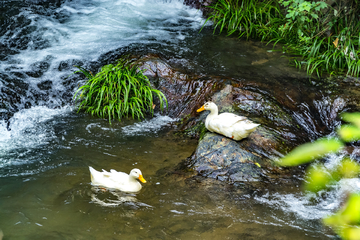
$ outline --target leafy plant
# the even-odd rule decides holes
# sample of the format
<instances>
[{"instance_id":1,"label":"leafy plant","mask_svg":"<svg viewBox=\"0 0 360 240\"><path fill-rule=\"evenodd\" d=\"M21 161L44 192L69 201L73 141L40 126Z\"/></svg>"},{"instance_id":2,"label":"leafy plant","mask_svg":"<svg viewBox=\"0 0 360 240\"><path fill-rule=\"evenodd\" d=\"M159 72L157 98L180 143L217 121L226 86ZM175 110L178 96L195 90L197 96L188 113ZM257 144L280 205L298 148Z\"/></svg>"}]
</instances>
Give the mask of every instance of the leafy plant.
<instances>
[{"instance_id":1,"label":"leafy plant","mask_svg":"<svg viewBox=\"0 0 360 240\"><path fill-rule=\"evenodd\" d=\"M103 118L108 118L110 123L112 119L116 119L120 120L124 117L141 118L145 117L146 112L153 114L154 105L153 100L153 95L158 97L160 104L160 109L164 110L164 103L167 107L167 101L165 95L160 91L151 87L149 79L143 73L135 64L131 64L127 59L121 59L116 65L110 64L103 67L95 76L90 72L81 67L77 66L78 70L87 77L87 82L77 90L74 96L75 100L78 101L78 111L82 110L93 115Z\"/></svg>"},{"instance_id":2,"label":"leafy plant","mask_svg":"<svg viewBox=\"0 0 360 240\"><path fill-rule=\"evenodd\" d=\"M296 66L307 71L308 75L316 73L319 77L324 73L335 74L346 74L354 76L359 76L360 72L360 61L359 57L360 51L360 1L337 1L337 6L331 7L324 1L286 0L267 0L263 1L259 0L252 1L248 0L236 1L238 0L218 0L211 7L212 11L207 19L214 22L214 34L217 29L220 33L226 31L228 35L236 34L240 37L259 39L265 41L271 42L275 45L283 42L285 51L298 56L294 59Z\"/></svg>"},{"instance_id":3,"label":"leafy plant","mask_svg":"<svg viewBox=\"0 0 360 240\"><path fill-rule=\"evenodd\" d=\"M354 13L359 12L359 6L354 6L355 8L346 13L342 11L338 12L336 8L332 8L322 1L314 2L310 2L302 0L289 0L287 1L281 0L280 4L287 8L286 24L279 28L282 40L286 45L288 50L301 56L301 60L295 60L296 65L300 68L305 68L308 74L316 73L319 77L325 72L333 74L346 74L354 76L359 76L360 70L360 62L358 58L359 50L359 30L360 25L347 21L354 18ZM339 5L337 9L342 8Z\"/></svg>"},{"instance_id":4,"label":"leafy plant","mask_svg":"<svg viewBox=\"0 0 360 240\"><path fill-rule=\"evenodd\" d=\"M297 37L296 41L305 42L309 42L314 36L320 32L322 24L319 16L321 14L321 10L327 8L328 6L326 3L321 1L317 2L310 2L302 0L279 0L279 3L285 7L287 7L286 23L278 29L282 32L282 36L286 38L286 35L293 35ZM291 34L292 30L295 34Z\"/></svg>"},{"instance_id":5,"label":"leafy plant","mask_svg":"<svg viewBox=\"0 0 360 240\"><path fill-rule=\"evenodd\" d=\"M340 37L328 38L316 37L312 40L312 44L307 46L304 45L296 48L299 54L304 55L303 59L301 61L295 60L296 65L300 68L305 67L308 74L316 73L319 77L325 72L339 74L345 74L355 76L359 76L360 70L360 61L358 57L359 53L359 37L349 36L347 38L340 34Z\"/></svg>"},{"instance_id":6,"label":"leafy plant","mask_svg":"<svg viewBox=\"0 0 360 240\"><path fill-rule=\"evenodd\" d=\"M325 138L319 139L311 143L304 144L296 148L283 158L278 161L281 166L294 166L308 163L332 153L336 153L342 150L346 143L354 141L360 140L360 113L343 113L342 118L349 123L341 126L338 130L338 138ZM351 178L358 177L360 173L360 165L349 156L345 156L339 165L334 169L326 169L324 165L318 162L312 163L306 172L306 177L305 190L313 192L317 192L324 189L344 178ZM359 239L360 233L360 193L350 193L347 201L343 208L334 214L323 219L324 223L334 228L338 235L347 240Z\"/></svg>"}]
</instances>

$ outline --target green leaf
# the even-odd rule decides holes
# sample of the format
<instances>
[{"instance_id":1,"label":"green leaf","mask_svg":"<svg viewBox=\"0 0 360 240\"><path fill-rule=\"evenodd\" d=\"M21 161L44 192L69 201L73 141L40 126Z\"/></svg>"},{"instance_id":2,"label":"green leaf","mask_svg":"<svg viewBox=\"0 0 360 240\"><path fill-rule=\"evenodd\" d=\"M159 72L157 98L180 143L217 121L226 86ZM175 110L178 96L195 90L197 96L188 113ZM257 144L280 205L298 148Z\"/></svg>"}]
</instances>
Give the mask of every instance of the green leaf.
<instances>
[{"instance_id":1,"label":"green leaf","mask_svg":"<svg viewBox=\"0 0 360 240\"><path fill-rule=\"evenodd\" d=\"M318 164L313 164L315 165L311 165L310 169L307 171L306 176L307 181L305 184L305 189L312 192L316 192L320 190L324 189L330 184L334 183L336 179L334 179L333 175L326 170L322 165Z\"/></svg>"},{"instance_id":2,"label":"green leaf","mask_svg":"<svg viewBox=\"0 0 360 240\"><path fill-rule=\"evenodd\" d=\"M341 177L346 178L352 178L357 177L360 173L360 165L356 162L352 160L349 158L345 158L340 164L338 167L337 172Z\"/></svg>"},{"instance_id":3,"label":"green leaf","mask_svg":"<svg viewBox=\"0 0 360 240\"><path fill-rule=\"evenodd\" d=\"M360 227L358 226L345 226L344 229L343 227L339 233L339 235L345 240L354 240L359 239L360 233Z\"/></svg>"},{"instance_id":4,"label":"green leaf","mask_svg":"<svg viewBox=\"0 0 360 240\"><path fill-rule=\"evenodd\" d=\"M344 120L345 121L353 124L360 128L360 113L358 112L354 112L356 113L342 113L341 116L342 120Z\"/></svg>"},{"instance_id":5,"label":"green leaf","mask_svg":"<svg viewBox=\"0 0 360 240\"><path fill-rule=\"evenodd\" d=\"M290 3L290 1L284 1L283 4L284 7L287 7Z\"/></svg>"},{"instance_id":6,"label":"green leaf","mask_svg":"<svg viewBox=\"0 0 360 240\"><path fill-rule=\"evenodd\" d=\"M311 15L314 19L318 19L318 15L314 13L311 13Z\"/></svg>"},{"instance_id":7,"label":"green leaf","mask_svg":"<svg viewBox=\"0 0 360 240\"><path fill-rule=\"evenodd\" d=\"M323 220L325 224L331 226L339 228L340 227L349 227L348 225L359 225L360 223L360 194L358 193L352 193L349 198L347 202L345 207L341 209L336 213L335 214L328 217ZM340 230L340 235L347 237L346 239L352 239L348 237L352 236L352 233L348 232L346 232L346 228L344 228L345 232L341 231Z\"/></svg>"},{"instance_id":8,"label":"green leaf","mask_svg":"<svg viewBox=\"0 0 360 240\"><path fill-rule=\"evenodd\" d=\"M323 138L315 141L311 143L306 143L297 147L284 157L279 160L279 164L282 166L295 166L307 163L312 161L317 158L323 157L327 154L339 151L343 147L343 143L337 139L333 138L327 139L328 138Z\"/></svg>"},{"instance_id":9,"label":"green leaf","mask_svg":"<svg viewBox=\"0 0 360 240\"><path fill-rule=\"evenodd\" d=\"M339 128L337 132L338 132L339 136L346 142L350 142L355 141L360 139L360 128L356 126L348 124L347 125L343 125Z\"/></svg>"}]
</instances>

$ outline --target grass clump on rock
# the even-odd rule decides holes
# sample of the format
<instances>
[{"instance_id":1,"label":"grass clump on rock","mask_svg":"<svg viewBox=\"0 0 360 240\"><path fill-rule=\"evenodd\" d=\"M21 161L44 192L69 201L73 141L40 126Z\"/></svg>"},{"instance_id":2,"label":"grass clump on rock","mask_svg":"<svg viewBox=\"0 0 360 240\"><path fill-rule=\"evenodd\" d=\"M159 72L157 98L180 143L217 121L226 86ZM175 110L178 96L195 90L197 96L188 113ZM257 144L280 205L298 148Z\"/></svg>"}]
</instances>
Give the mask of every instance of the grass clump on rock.
<instances>
[{"instance_id":1,"label":"grass clump on rock","mask_svg":"<svg viewBox=\"0 0 360 240\"><path fill-rule=\"evenodd\" d=\"M120 120L125 117L130 117L139 119L144 118L146 113L154 113L154 102L153 104L154 95L158 97L160 104L160 109L163 110L164 106L167 102L165 95L160 91L151 87L149 79L143 73L136 65L125 59L120 59L116 65L111 64L103 66L100 72L95 75L81 67L76 66L80 70L76 72L82 72L87 78L86 83L77 90L74 96L75 100L79 102L78 107L78 111L83 111L102 118L108 118L110 123L112 119L116 119Z\"/></svg>"}]
</instances>

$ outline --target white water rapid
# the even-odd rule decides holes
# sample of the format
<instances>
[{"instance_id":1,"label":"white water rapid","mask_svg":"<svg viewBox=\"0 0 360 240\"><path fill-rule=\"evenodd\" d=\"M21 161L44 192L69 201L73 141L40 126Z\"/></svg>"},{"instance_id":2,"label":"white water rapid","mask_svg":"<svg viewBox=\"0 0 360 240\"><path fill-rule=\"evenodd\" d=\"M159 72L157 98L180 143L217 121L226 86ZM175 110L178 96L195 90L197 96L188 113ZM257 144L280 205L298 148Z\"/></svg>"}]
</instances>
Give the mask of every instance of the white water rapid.
<instances>
[{"instance_id":1,"label":"white water rapid","mask_svg":"<svg viewBox=\"0 0 360 240\"><path fill-rule=\"evenodd\" d=\"M0 81L0 86L18 95L21 100L14 104L17 111L7 124L4 120L0 122L0 166L17 162L9 159L5 161L2 157L17 148L32 148L47 142L54 137L52 133L52 125L44 126L42 122L51 120L54 116L65 113L70 111L68 106L72 104L71 97L78 84L74 83L74 88L69 87L66 83L66 77L76 70L72 65L95 61L103 54L113 50L133 44L146 44L155 43L164 46L169 46L180 51L185 50L178 47L180 42L189 37L192 31L198 31L203 23L202 12L186 6L181 1L147 0L128 1L124 0L79 0L75 1L65 1L59 8L40 11L36 8L30 6L21 8L19 14L12 17L14 21L26 23L17 28L12 29L10 25L4 35L0 36L0 43L11 45L10 49L19 52L9 56L0 63L0 73L9 80ZM162 124L154 124L158 126L163 125L165 121L174 121L169 118L159 118ZM21 87L13 88L12 82L21 81ZM7 44L13 39L20 39L16 42L21 45ZM71 95L67 101L63 99L64 94ZM135 131L128 127L128 132Z\"/></svg>"}]
</instances>

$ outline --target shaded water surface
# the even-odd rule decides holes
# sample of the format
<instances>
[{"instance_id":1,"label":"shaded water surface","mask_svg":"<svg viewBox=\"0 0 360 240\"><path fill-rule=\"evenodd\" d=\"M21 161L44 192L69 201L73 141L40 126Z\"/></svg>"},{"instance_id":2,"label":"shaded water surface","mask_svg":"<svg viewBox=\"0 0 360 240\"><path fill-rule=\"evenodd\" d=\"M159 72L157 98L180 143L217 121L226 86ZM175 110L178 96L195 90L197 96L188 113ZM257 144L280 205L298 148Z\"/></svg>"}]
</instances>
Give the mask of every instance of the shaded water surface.
<instances>
[{"instance_id":1,"label":"shaded water surface","mask_svg":"<svg viewBox=\"0 0 360 240\"><path fill-rule=\"evenodd\" d=\"M116 123L111 126L105 121L68 113L51 119L54 137L40 147L27 153L27 158L41 158L40 162L35 161L12 167L22 169L22 175L13 170L12 176L0 178L0 197L1 201L0 214L0 225L7 239L120 239L124 238L131 239L249 239L286 239L290 236L295 239L326 239L326 232L316 218L312 220L306 216L300 217L295 213L287 212L277 206L281 201L274 199L274 207L266 204L272 197L269 192L258 193L254 191L239 191L229 185L212 185L195 181L185 181L183 177L175 173L167 174L166 168L174 166L187 157L196 149L197 141L176 137L168 132L172 119L159 116L152 120L137 124L125 123ZM141 169L147 182L139 194L125 194L114 191L105 191L91 186L88 165L100 170L112 168L129 172L134 166ZM294 194L293 203L303 204L295 196L301 196L296 188L285 192ZM156 124L163 125L160 130Z\"/></svg>"}]
</instances>

